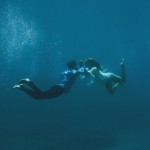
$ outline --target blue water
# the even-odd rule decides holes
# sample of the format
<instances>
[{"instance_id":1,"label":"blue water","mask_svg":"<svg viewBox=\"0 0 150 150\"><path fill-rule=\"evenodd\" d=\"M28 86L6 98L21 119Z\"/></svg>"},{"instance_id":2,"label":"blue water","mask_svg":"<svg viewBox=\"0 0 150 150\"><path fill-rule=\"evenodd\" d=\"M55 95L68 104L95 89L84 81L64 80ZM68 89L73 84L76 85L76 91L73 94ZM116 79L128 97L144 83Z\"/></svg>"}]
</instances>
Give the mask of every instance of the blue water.
<instances>
[{"instance_id":1,"label":"blue water","mask_svg":"<svg viewBox=\"0 0 150 150\"><path fill-rule=\"evenodd\" d=\"M150 97L149 93L150 85L150 59L149 61L150 37L150 1L130 0L47 0L0 0L0 150L150 150L150 145L149 141L150 137ZM122 87L113 95L109 95L103 86L94 85L88 86L86 80L78 80L71 90L69 94L61 96L53 100L37 101L17 90L12 89L13 85L21 78L29 77L44 91L59 80L59 75L65 68L66 62L71 59L80 60L88 57L92 57L99 61L103 67L117 74L121 74L119 65L121 58L125 59L127 75L127 83Z\"/></svg>"}]
</instances>

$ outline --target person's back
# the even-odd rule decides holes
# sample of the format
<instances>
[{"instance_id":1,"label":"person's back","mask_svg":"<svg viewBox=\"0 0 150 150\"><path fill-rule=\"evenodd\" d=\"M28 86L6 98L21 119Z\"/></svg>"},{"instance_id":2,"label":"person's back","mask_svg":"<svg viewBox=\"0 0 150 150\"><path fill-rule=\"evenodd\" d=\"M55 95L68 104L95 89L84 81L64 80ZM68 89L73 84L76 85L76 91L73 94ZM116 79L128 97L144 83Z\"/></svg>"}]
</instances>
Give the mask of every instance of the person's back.
<instances>
[{"instance_id":1,"label":"person's back","mask_svg":"<svg viewBox=\"0 0 150 150\"><path fill-rule=\"evenodd\" d=\"M67 69L67 70L61 73L61 81L58 85L62 86L64 88L64 92L67 92L65 93L69 92L70 89L75 82L76 80L76 78L78 74L77 70L73 69Z\"/></svg>"}]
</instances>

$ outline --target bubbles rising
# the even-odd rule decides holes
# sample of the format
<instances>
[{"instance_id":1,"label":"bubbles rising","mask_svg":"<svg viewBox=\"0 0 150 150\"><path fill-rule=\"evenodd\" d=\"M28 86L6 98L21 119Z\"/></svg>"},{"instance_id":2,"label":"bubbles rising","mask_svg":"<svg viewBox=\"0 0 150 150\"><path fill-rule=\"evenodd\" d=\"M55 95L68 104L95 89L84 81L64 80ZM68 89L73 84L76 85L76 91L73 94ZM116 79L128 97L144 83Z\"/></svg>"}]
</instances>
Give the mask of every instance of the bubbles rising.
<instances>
[{"instance_id":1,"label":"bubbles rising","mask_svg":"<svg viewBox=\"0 0 150 150\"><path fill-rule=\"evenodd\" d=\"M0 22L1 32L0 38L1 44L1 49L4 56L7 60L7 61L12 62L17 59L20 59L23 53L30 50L28 49L33 47L36 43L37 39L37 33L35 29L35 27L32 21L27 21L23 15L20 9L10 4L3 10L2 15Z\"/></svg>"}]
</instances>

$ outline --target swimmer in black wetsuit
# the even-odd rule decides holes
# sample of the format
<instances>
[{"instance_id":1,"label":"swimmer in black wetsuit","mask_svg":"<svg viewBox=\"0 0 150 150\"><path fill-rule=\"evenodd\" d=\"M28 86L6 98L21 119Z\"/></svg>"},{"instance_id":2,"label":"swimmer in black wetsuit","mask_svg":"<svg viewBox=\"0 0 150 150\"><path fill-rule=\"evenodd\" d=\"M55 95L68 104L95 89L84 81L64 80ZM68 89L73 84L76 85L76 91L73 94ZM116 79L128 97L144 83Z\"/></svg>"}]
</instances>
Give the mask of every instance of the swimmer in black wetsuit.
<instances>
[{"instance_id":1,"label":"swimmer in black wetsuit","mask_svg":"<svg viewBox=\"0 0 150 150\"><path fill-rule=\"evenodd\" d=\"M18 89L24 92L33 98L38 100L49 99L55 98L65 93L69 92L70 89L75 82L76 78L80 75L80 73L84 72L84 69L82 67L78 69L77 68L77 64L75 60L72 60L67 63L68 69L61 73L61 78L62 78L60 83L53 86L48 90L46 91L41 91L31 80L27 78L28 79L22 79L18 82L20 83L16 85L12 88ZM27 88L24 84L28 85L31 88Z\"/></svg>"}]
</instances>

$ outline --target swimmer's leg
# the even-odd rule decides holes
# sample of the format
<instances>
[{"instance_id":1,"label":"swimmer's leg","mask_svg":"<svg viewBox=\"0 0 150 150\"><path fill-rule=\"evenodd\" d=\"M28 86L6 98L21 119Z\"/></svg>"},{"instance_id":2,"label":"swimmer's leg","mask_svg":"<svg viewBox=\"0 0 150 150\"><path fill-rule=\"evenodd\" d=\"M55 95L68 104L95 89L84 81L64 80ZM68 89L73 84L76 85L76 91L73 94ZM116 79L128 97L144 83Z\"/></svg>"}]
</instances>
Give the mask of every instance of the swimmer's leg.
<instances>
[{"instance_id":1,"label":"swimmer's leg","mask_svg":"<svg viewBox=\"0 0 150 150\"><path fill-rule=\"evenodd\" d=\"M107 90L110 94L113 94L114 93L112 83L108 81L105 83L105 86Z\"/></svg>"},{"instance_id":2,"label":"swimmer's leg","mask_svg":"<svg viewBox=\"0 0 150 150\"><path fill-rule=\"evenodd\" d=\"M20 90L24 92L33 98L37 100L41 100L55 98L59 96L64 93L64 91L63 87L59 85L55 85L53 86L48 90L43 92L38 88L37 87L32 81L30 84L30 86L32 89L32 90L27 88L22 84L14 85L16 86L12 87Z\"/></svg>"},{"instance_id":3,"label":"swimmer's leg","mask_svg":"<svg viewBox=\"0 0 150 150\"><path fill-rule=\"evenodd\" d=\"M19 85L16 85L12 88L17 89L18 89L24 92L30 96L35 99L40 99L41 96L40 96L42 92L40 91L36 91L29 89L22 84L17 84Z\"/></svg>"},{"instance_id":4,"label":"swimmer's leg","mask_svg":"<svg viewBox=\"0 0 150 150\"><path fill-rule=\"evenodd\" d=\"M126 80L126 75L125 66L124 59L122 59L120 64L121 68L121 74L122 82L125 82Z\"/></svg>"},{"instance_id":5,"label":"swimmer's leg","mask_svg":"<svg viewBox=\"0 0 150 150\"><path fill-rule=\"evenodd\" d=\"M32 81L28 78L24 79L21 79L19 82L19 84L25 84L25 83L29 86L30 86L32 90L36 93L42 93L42 92Z\"/></svg>"}]
</instances>

